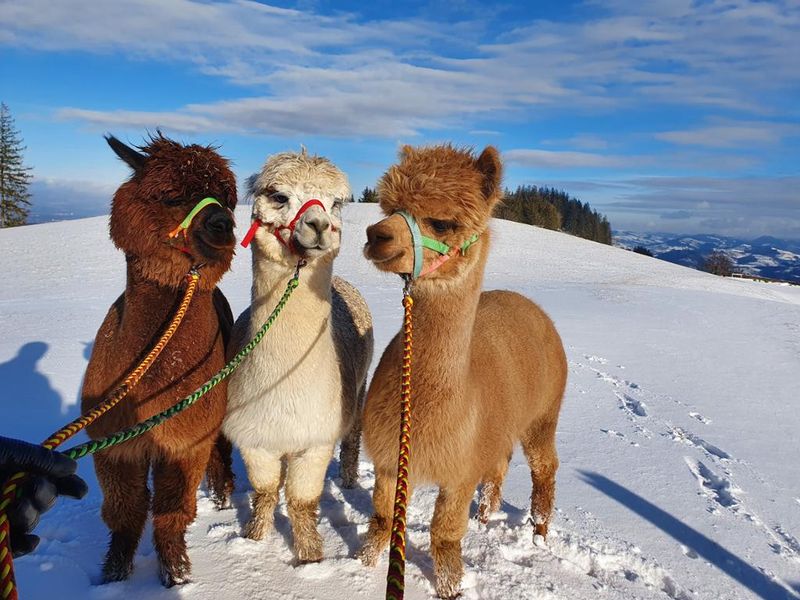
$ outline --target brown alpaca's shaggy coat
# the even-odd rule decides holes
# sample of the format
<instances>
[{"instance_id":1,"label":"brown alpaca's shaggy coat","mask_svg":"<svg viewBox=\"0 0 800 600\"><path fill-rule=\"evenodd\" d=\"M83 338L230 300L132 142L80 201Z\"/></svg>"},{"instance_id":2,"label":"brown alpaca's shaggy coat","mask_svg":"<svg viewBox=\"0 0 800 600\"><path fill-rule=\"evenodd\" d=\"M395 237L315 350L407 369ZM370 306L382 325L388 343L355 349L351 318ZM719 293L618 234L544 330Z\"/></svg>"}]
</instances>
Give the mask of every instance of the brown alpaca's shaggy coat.
<instances>
[{"instance_id":1,"label":"brown alpaca's shaggy coat","mask_svg":"<svg viewBox=\"0 0 800 600\"><path fill-rule=\"evenodd\" d=\"M434 560L437 592L442 597L457 596L462 576L461 541L467 527L470 503L478 483L483 483L479 517L484 523L499 506L501 487L515 443L520 440L530 466L533 484L531 512L537 535L546 535L553 504L556 468L555 430L566 381L567 365L560 338L547 314L527 298L509 291L480 292L491 239L487 224L501 192L501 165L496 149L489 147L478 157L450 146L415 149L405 146L400 161L385 174L378 187L381 206L387 218L369 228L365 255L385 272L410 273L414 264L410 233L402 216L392 214L401 209L412 213L424 234L456 248L477 232L479 239L464 255L458 254L435 271L415 281L412 294L414 324L410 470L410 484L435 483L440 489L431 526L431 552ZM374 515L360 555L365 564L374 564L389 541L397 466L399 403L403 342L402 331L389 343L376 370L368 392L363 425L364 443L375 465ZM426 249L423 262L427 267L438 255Z\"/></svg>"},{"instance_id":2,"label":"brown alpaca's shaggy coat","mask_svg":"<svg viewBox=\"0 0 800 600\"><path fill-rule=\"evenodd\" d=\"M224 365L225 342L232 325L232 313L216 283L230 267L234 244L232 211L237 202L235 180L226 160L209 147L180 145L159 135L139 152L111 137L107 140L116 153L133 168L133 176L117 190L113 200L110 224L111 240L127 255L127 288L110 309L97 334L82 389L82 410L86 412L103 400L143 358L158 339L180 303L186 286L185 276L192 266L202 264L198 288L182 323L158 359L131 393L86 431L95 439L135 424L162 411L195 390ZM152 471L153 485L152 506L155 548L158 554L162 582L168 586L188 581L190 566L183 534L196 515L196 491L208 464L209 484L219 504L224 504L232 488L229 445L222 439L214 446L226 407L226 388L223 382L190 408L138 438L94 455L95 471L104 496L102 515L112 534L102 573L106 582L128 578L151 503L147 476ZM178 245L168 243L168 234L198 202L208 196L216 198L223 206L211 205L199 213Z\"/></svg>"}]
</instances>

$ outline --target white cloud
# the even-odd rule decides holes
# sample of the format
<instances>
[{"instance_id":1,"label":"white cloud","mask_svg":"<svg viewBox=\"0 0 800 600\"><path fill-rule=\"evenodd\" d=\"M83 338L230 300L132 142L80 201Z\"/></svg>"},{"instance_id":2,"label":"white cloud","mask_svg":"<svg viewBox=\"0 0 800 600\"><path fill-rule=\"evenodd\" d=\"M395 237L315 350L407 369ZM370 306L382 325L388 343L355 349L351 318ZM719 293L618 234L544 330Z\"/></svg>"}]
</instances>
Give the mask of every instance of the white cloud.
<instances>
[{"instance_id":1,"label":"white cloud","mask_svg":"<svg viewBox=\"0 0 800 600\"><path fill-rule=\"evenodd\" d=\"M601 4L600 16L582 21L534 21L489 38L480 19L436 23L419 18L364 21L347 12L326 16L307 11L278 8L246 0L207 2L199 0L131 0L123 3L28 0L4 5L0 15L0 43L44 51L116 52L150 60L191 63L198 71L251 88L246 98L232 98L225 102L178 107L151 113L131 110L99 111L78 106L62 111L60 116L84 120L99 127L171 123L180 131L242 131L333 135L408 136L426 129L469 127L474 120L543 119L552 111L568 111L597 115L650 102L744 110L753 114L779 111L785 103L779 92L796 89L800 79L800 6L795 2L643 2L622 0ZM691 144L690 132L662 132L668 141ZM738 135L757 137L757 131Z\"/></svg>"},{"instance_id":2,"label":"white cloud","mask_svg":"<svg viewBox=\"0 0 800 600\"><path fill-rule=\"evenodd\" d=\"M740 122L714 125L693 129L661 132L654 136L658 139L675 144L723 148L748 147L774 144L780 142L784 137L800 135L800 126L785 123L765 122Z\"/></svg>"},{"instance_id":3,"label":"white cloud","mask_svg":"<svg viewBox=\"0 0 800 600\"><path fill-rule=\"evenodd\" d=\"M503 152L503 157L507 163L525 167L540 168L572 169L577 168L600 168L629 166L641 162L641 158L628 157L571 151L552 151L536 149L515 149Z\"/></svg>"}]
</instances>

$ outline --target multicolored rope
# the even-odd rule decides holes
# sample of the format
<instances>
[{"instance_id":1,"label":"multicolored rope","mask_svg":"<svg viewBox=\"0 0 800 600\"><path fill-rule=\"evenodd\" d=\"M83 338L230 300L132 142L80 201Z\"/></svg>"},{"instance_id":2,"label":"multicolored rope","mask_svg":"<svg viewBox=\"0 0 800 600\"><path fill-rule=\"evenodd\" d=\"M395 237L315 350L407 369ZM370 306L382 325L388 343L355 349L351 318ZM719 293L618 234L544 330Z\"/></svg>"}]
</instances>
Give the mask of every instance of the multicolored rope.
<instances>
[{"instance_id":1,"label":"multicolored rope","mask_svg":"<svg viewBox=\"0 0 800 600\"><path fill-rule=\"evenodd\" d=\"M386 600L403 600L404 596L406 512L408 499L408 485L411 424L411 384L413 332L412 315L413 299L410 293L410 279L406 282L403 299L404 313L404 346L401 385L401 419L397 478L395 494L394 508L390 546L389 565L387 575Z\"/></svg>"},{"instance_id":2,"label":"multicolored rope","mask_svg":"<svg viewBox=\"0 0 800 600\"><path fill-rule=\"evenodd\" d=\"M299 269L305 264L302 260L294 274L290 280L280 300L268 318L250 342L241 349L221 370L191 394L180 400L169 408L138 424L101 439L93 440L65 450L64 454L75 460L140 436L160 424L190 407L200 398L210 390L233 373L244 359L261 341L287 303L293 291L297 288L299 280Z\"/></svg>"},{"instance_id":3,"label":"multicolored rope","mask_svg":"<svg viewBox=\"0 0 800 600\"><path fill-rule=\"evenodd\" d=\"M193 269L187 275L187 287L180 305L168 327L148 354L125 379L103 402L48 437L41 445L51 450L76 434L119 403L138 383L155 361L172 337L185 316L197 287L199 276L197 270ZM15 600L19 597L16 589L13 569L12 554L9 549L9 540L10 532L6 509L17 498L17 492L26 480L26 472L17 472L5 481L0 496L0 596L4 600Z\"/></svg>"}]
</instances>

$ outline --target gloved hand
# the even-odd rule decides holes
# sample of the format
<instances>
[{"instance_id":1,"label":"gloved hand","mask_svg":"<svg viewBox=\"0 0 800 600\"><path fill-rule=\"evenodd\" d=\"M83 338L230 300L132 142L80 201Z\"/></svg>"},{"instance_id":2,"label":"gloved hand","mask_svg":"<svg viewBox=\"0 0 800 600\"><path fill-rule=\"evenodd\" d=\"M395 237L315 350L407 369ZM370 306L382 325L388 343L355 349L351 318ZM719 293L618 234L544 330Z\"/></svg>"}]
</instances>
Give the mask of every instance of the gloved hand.
<instances>
[{"instance_id":1,"label":"gloved hand","mask_svg":"<svg viewBox=\"0 0 800 600\"><path fill-rule=\"evenodd\" d=\"M33 551L39 543L40 538L30 533L38 524L41 514L52 507L58 495L64 495L79 499L86 495L88 489L86 483L75 474L77 462L58 452L45 449L41 446L10 438L0 437L0 485L4 489L6 480L16 472L23 471L30 474L21 487L21 494L7 509L11 533L11 545L13 556L17 557Z\"/></svg>"}]
</instances>

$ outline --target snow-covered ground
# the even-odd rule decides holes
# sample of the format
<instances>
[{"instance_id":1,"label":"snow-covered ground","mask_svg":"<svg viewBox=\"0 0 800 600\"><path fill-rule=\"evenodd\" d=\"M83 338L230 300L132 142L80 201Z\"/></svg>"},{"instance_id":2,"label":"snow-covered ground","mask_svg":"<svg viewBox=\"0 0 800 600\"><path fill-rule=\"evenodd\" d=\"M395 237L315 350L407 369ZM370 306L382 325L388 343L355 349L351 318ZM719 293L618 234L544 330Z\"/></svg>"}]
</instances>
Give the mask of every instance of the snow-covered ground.
<instances>
[{"instance_id":1,"label":"snow-covered ground","mask_svg":"<svg viewBox=\"0 0 800 600\"><path fill-rule=\"evenodd\" d=\"M516 289L540 303L556 322L568 352L570 376L558 432L560 458L556 510L547 548L534 547L527 515L530 479L523 457L515 454L505 485L503 511L484 527L472 521L464 543L464 598L632 599L800 598L800 288L718 278L630 252L515 223L495 221L493 249L484 287ZM295 566L290 548L290 527L282 506L275 535L260 543L240 537L240 526L249 515L247 478L237 456L238 483L234 509L217 513L202 488L198 493L200 514L188 533L194 578L187 586L166 590L159 585L149 527L138 550L134 574L128 582L97 586L108 533L99 516L100 499L90 459L81 461L80 473L90 482L91 494L82 502L63 500L44 517L37 532L44 538L38 552L15 561L22 599L62 598L100 600L143 598L350 600L383 597L386 558L372 571L353 558L368 522L373 475L368 457L361 462L360 488L341 490L332 464L320 508L326 559L320 564ZM0 433L37 441L76 415L80 384L95 333L108 307L124 287L124 259L108 239L105 217L0 230ZM336 270L357 285L369 301L376 323L377 356L401 324L400 280L377 272L361 255L365 227L378 218L376 206L352 205L345 210L345 243ZM409 511L408 599L433 597L428 531L435 495L431 488L416 492ZM233 268L221 285L238 315L249 300L250 275L249 252L240 248ZM248 206L237 210L240 236L249 221Z\"/></svg>"}]
</instances>

